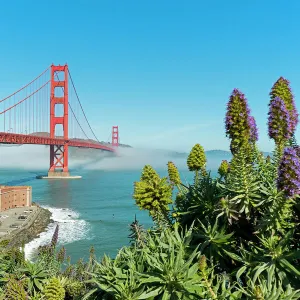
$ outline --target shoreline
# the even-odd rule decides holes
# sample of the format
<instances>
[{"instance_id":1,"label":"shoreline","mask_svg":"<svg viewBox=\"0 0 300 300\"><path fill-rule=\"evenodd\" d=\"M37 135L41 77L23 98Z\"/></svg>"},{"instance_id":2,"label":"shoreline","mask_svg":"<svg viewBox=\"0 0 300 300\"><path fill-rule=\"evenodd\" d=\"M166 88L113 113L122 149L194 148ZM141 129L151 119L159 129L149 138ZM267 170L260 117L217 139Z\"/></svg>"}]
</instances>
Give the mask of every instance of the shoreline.
<instances>
[{"instance_id":1,"label":"shoreline","mask_svg":"<svg viewBox=\"0 0 300 300\"><path fill-rule=\"evenodd\" d=\"M29 216L28 220L24 221L22 225L18 228L7 233L0 237L0 244L9 244L9 247L21 247L26 244L37 238L40 234L46 230L49 224L53 223L53 220L51 219L52 213L47 209L43 208L39 206L31 206L36 210ZM1 213L4 214L9 212L7 211ZM27 210L24 207L23 210ZM11 212L14 209L11 209L10 214ZM1 224L0 228L3 226Z\"/></svg>"}]
</instances>

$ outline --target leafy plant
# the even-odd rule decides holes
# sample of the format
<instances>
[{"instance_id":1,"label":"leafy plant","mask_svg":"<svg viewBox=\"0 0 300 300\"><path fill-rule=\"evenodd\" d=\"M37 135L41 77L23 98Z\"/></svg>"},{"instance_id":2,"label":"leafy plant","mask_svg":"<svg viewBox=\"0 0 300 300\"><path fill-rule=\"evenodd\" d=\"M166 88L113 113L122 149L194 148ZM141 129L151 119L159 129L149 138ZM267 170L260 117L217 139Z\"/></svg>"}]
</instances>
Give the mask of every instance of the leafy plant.
<instances>
[{"instance_id":1,"label":"leafy plant","mask_svg":"<svg viewBox=\"0 0 300 300\"><path fill-rule=\"evenodd\" d=\"M55 278L51 278L48 283L45 287L44 292L45 298L48 300L64 300L65 296L65 291L60 282L59 279Z\"/></svg>"}]
</instances>

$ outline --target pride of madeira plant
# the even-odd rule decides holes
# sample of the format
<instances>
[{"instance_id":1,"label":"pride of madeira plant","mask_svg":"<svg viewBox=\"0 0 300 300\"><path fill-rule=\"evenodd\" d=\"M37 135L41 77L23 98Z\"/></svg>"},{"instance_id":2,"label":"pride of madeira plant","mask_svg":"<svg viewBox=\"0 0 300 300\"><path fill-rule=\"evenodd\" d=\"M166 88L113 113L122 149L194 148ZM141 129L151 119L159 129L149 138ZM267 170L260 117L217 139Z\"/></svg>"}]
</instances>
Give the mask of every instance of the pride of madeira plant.
<instances>
[{"instance_id":1,"label":"pride of madeira plant","mask_svg":"<svg viewBox=\"0 0 300 300\"><path fill-rule=\"evenodd\" d=\"M222 161L218 171L219 176L213 177L205 169L206 161L204 149L199 143L194 146L187 160L188 169L195 173L194 182L187 186L182 183L177 169L172 162L168 163L169 180L172 184L170 188L178 190L174 203L167 202L173 205L164 217L172 222L169 226L170 230L175 227L183 234L190 231L190 254L195 248L206 260L210 274L219 274L219 276L207 284L208 299L298 299L300 295L300 264L300 245L299 241L300 227L300 207L299 203L300 185L300 152L294 136L298 120L298 115L289 82L281 77L273 86L270 93L268 128L269 137L275 141L275 149L272 156L264 158L257 146L258 132L255 120L250 111L246 97L240 90L234 89L228 101L225 123L226 133L230 140L230 149L233 156L231 161ZM229 288L227 296L218 290L224 279L223 274L226 274L225 285ZM138 200L143 196L135 191L134 197L140 209L145 209ZM202 266L196 274L203 276ZM151 201L160 201L151 195ZM199 290L198 299L204 299ZM155 223L155 216L150 212ZM147 240L143 246L147 248ZM164 299L174 299L170 296ZM148 198L151 193L146 193Z\"/></svg>"},{"instance_id":2,"label":"pride of madeira plant","mask_svg":"<svg viewBox=\"0 0 300 300\"><path fill-rule=\"evenodd\" d=\"M134 184L133 198L140 209L148 211L155 225L146 231L136 218L130 227L129 244L120 249L114 260L105 255L99 262L96 258L92 247L88 262L79 261L73 266L65 256L65 247L57 251L58 226L50 244L41 248L37 260L30 263L25 260L23 252L4 243L0 251L0 299L55 299L156 300L240 299L259 300L300 299L300 196L300 147L296 145L295 132L298 121L298 115L289 82L281 76L271 89L268 119L268 135L275 143L274 154L266 157L257 148L258 132L255 120L251 114L247 99L241 91L235 88L229 98L225 120L226 136L230 138L231 161L223 160L215 176L206 170L206 158L204 149L199 143L194 146L187 158L187 167L194 175L194 180L189 184L183 184L178 170L173 162L167 162L168 177L161 177L149 164L144 167L139 181Z\"/></svg>"}]
</instances>

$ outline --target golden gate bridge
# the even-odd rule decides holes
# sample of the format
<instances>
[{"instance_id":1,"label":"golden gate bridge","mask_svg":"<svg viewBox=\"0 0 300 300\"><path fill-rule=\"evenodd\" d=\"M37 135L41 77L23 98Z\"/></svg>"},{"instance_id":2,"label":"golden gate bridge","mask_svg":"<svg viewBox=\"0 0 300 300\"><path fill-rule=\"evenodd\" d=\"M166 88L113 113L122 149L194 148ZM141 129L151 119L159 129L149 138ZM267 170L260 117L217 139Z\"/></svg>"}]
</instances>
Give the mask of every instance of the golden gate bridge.
<instances>
[{"instance_id":1,"label":"golden gate bridge","mask_svg":"<svg viewBox=\"0 0 300 300\"><path fill-rule=\"evenodd\" d=\"M48 175L49 178L58 176L63 177L69 177L68 161L69 155L68 147L74 147L98 149L104 151L115 152L119 144L119 135L118 126L112 126L112 139L111 143L100 142L96 136L89 122L81 103L70 72L67 64L62 66L51 65L37 77L29 83L10 95L0 100L0 144L17 144L21 145L25 144L46 145L50 145L50 165Z\"/></svg>"}]
</instances>

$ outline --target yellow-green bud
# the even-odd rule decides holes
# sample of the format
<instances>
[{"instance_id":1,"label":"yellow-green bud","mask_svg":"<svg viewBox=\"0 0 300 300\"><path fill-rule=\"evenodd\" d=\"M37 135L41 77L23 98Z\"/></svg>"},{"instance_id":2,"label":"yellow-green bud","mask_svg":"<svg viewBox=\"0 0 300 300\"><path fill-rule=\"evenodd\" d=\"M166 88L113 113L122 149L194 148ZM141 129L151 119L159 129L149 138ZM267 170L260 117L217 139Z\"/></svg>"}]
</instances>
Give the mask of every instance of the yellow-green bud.
<instances>
[{"instance_id":1,"label":"yellow-green bud","mask_svg":"<svg viewBox=\"0 0 300 300\"><path fill-rule=\"evenodd\" d=\"M143 181L148 182L159 178L159 176L156 171L152 168L153 167L149 165L145 165L142 172L140 180Z\"/></svg>"},{"instance_id":2,"label":"yellow-green bud","mask_svg":"<svg viewBox=\"0 0 300 300\"><path fill-rule=\"evenodd\" d=\"M218 170L218 172L221 177L225 177L228 174L230 165L229 164L227 160L223 160L220 165L220 166Z\"/></svg>"},{"instance_id":3,"label":"yellow-green bud","mask_svg":"<svg viewBox=\"0 0 300 300\"><path fill-rule=\"evenodd\" d=\"M187 161L187 165L190 171L200 171L200 170L205 172L206 158L205 154L204 149L200 144L196 144L192 149L188 157Z\"/></svg>"},{"instance_id":4,"label":"yellow-green bud","mask_svg":"<svg viewBox=\"0 0 300 300\"><path fill-rule=\"evenodd\" d=\"M200 258L199 265L199 270L202 272L206 270L207 266L206 258L203 254Z\"/></svg>"},{"instance_id":5,"label":"yellow-green bud","mask_svg":"<svg viewBox=\"0 0 300 300\"><path fill-rule=\"evenodd\" d=\"M134 192L133 197L140 209L147 210L151 214L157 211L168 211L169 209L168 205L172 203L172 186L168 183L167 178L160 178L152 168L156 175L150 174L151 176L146 179L134 183Z\"/></svg>"},{"instance_id":6,"label":"yellow-green bud","mask_svg":"<svg viewBox=\"0 0 300 300\"><path fill-rule=\"evenodd\" d=\"M264 299L262 291L260 287L259 286L255 286L254 291L254 295L256 300L262 300Z\"/></svg>"},{"instance_id":7,"label":"yellow-green bud","mask_svg":"<svg viewBox=\"0 0 300 300\"><path fill-rule=\"evenodd\" d=\"M168 162L168 173L170 181L176 185L179 185L181 182L180 176L177 168L173 162Z\"/></svg>"},{"instance_id":8,"label":"yellow-green bud","mask_svg":"<svg viewBox=\"0 0 300 300\"><path fill-rule=\"evenodd\" d=\"M221 198L221 200L220 200L222 208L226 208L227 204L226 200L224 199L226 198Z\"/></svg>"}]
</instances>

